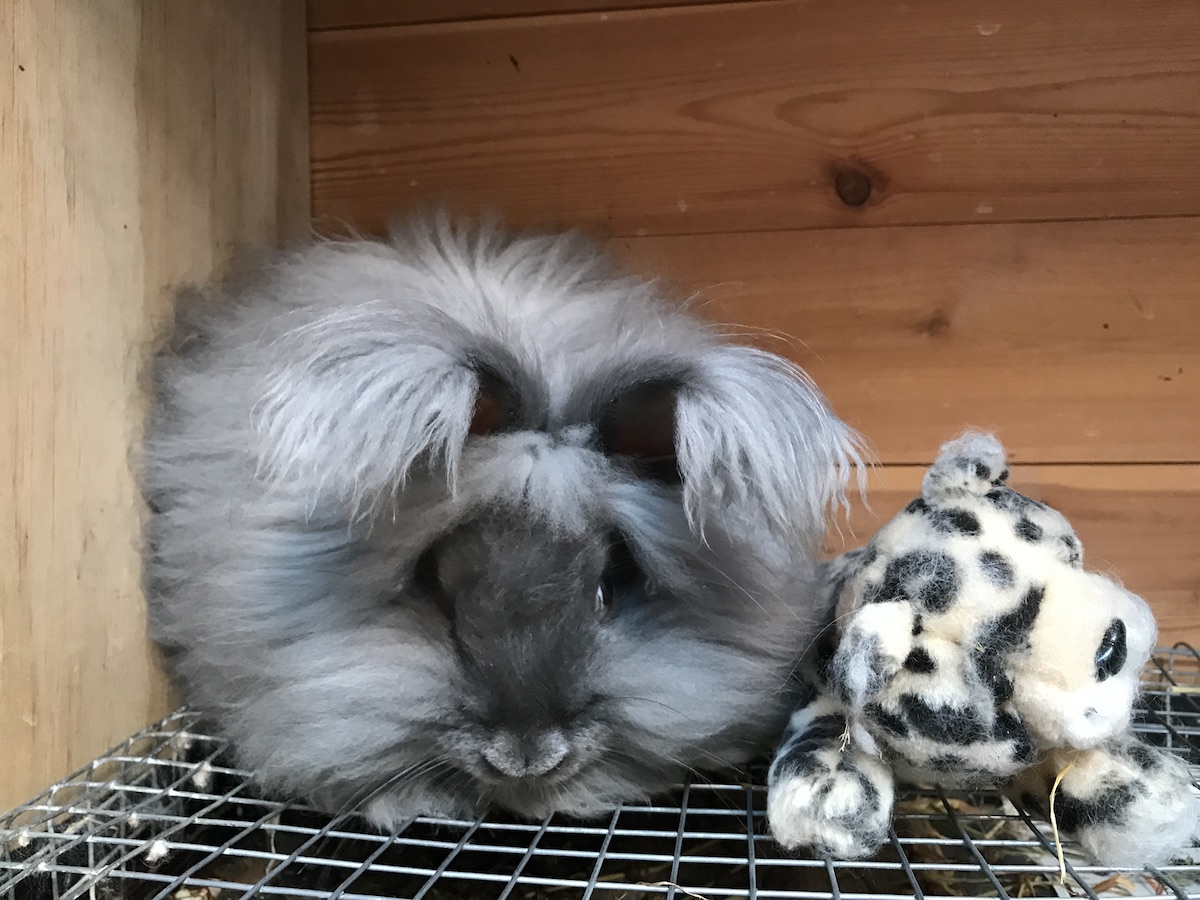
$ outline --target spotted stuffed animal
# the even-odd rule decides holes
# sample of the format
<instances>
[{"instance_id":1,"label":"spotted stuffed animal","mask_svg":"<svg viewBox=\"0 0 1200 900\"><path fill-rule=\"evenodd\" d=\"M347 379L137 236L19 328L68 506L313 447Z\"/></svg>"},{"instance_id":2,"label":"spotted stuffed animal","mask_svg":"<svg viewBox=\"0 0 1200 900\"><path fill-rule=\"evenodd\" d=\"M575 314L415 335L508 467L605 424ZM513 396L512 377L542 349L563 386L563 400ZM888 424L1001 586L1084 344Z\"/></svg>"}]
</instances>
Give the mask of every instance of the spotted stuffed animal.
<instances>
[{"instance_id":1,"label":"spotted stuffed animal","mask_svg":"<svg viewBox=\"0 0 1200 900\"><path fill-rule=\"evenodd\" d=\"M969 433L947 444L925 476L921 496L880 530L867 545L830 561L822 573L833 618L827 644L808 672L808 685L769 770L768 819L779 843L845 857L870 856L888 839L895 778L963 787L1009 783L1023 802L1045 807L1054 778L1064 772L1054 797L1057 822L1100 862L1111 865L1155 863L1174 857L1190 845L1200 809L1186 765L1172 754L1141 742L1130 729L1140 672L1155 645L1156 625L1147 604L1108 577L1083 569L1081 542L1062 514L1007 487L1004 449L991 435Z\"/></svg>"}]
</instances>

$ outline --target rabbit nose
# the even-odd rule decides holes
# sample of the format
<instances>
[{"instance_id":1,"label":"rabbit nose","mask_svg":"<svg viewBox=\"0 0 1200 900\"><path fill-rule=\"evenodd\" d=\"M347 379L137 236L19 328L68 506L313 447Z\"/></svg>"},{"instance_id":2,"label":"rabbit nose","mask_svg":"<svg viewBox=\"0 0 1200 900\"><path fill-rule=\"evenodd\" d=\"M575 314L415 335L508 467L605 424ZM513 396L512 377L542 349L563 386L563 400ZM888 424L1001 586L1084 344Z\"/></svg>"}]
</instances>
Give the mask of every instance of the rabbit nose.
<instances>
[{"instance_id":1,"label":"rabbit nose","mask_svg":"<svg viewBox=\"0 0 1200 900\"><path fill-rule=\"evenodd\" d=\"M528 778L541 776L550 773L564 760L570 749L566 736L556 729L530 735L523 739L507 731L500 732L487 743L481 753L486 762L499 772L512 778Z\"/></svg>"}]
</instances>

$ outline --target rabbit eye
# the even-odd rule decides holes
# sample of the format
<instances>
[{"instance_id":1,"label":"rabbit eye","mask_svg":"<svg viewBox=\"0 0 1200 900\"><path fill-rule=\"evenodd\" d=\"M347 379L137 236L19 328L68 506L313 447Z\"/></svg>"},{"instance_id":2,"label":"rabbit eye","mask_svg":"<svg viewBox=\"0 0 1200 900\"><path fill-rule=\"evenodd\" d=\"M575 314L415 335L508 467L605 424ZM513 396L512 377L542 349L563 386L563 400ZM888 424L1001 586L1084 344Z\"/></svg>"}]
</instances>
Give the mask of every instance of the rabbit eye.
<instances>
[{"instance_id":1,"label":"rabbit eye","mask_svg":"<svg viewBox=\"0 0 1200 900\"><path fill-rule=\"evenodd\" d=\"M455 617L454 603L443 587L438 564L438 547L434 545L421 554L415 565L412 576L412 584L428 598L434 602L452 622Z\"/></svg>"},{"instance_id":2,"label":"rabbit eye","mask_svg":"<svg viewBox=\"0 0 1200 900\"><path fill-rule=\"evenodd\" d=\"M1103 681L1119 672L1126 662L1127 654L1126 627L1121 619L1114 619L1102 637L1095 655L1095 672L1097 680Z\"/></svg>"},{"instance_id":3,"label":"rabbit eye","mask_svg":"<svg viewBox=\"0 0 1200 900\"><path fill-rule=\"evenodd\" d=\"M595 607L597 614L607 613L615 604L619 606L630 595L645 585L646 579L629 545L620 533L614 532L610 539L607 563L596 590Z\"/></svg>"},{"instance_id":4,"label":"rabbit eye","mask_svg":"<svg viewBox=\"0 0 1200 900\"><path fill-rule=\"evenodd\" d=\"M596 590L594 605L594 609L597 615L602 615L606 613L611 603L611 587L606 579L602 579Z\"/></svg>"},{"instance_id":5,"label":"rabbit eye","mask_svg":"<svg viewBox=\"0 0 1200 900\"><path fill-rule=\"evenodd\" d=\"M599 423L599 431L605 452L626 460L645 475L666 484L677 485L682 481L676 456L675 409L678 385L670 380L639 385L613 400Z\"/></svg>"},{"instance_id":6,"label":"rabbit eye","mask_svg":"<svg viewBox=\"0 0 1200 900\"><path fill-rule=\"evenodd\" d=\"M513 391L503 379L487 370L481 368L476 370L479 385L468 433L477 436L485 436L511 430L517 418L515 396Z\"/></svg>"},{"instance_id":7,"label":"rabbit eye","mask_svg":"<svg viewBox=\"0 0 1200 900\"><path fill-rule=\"evenodd\" d=\"M420 588L431 591L440 589L440 581L435 549L431 547L424 552L417 560L413 572L413 580Z\"/></svg>"}]
</instances>

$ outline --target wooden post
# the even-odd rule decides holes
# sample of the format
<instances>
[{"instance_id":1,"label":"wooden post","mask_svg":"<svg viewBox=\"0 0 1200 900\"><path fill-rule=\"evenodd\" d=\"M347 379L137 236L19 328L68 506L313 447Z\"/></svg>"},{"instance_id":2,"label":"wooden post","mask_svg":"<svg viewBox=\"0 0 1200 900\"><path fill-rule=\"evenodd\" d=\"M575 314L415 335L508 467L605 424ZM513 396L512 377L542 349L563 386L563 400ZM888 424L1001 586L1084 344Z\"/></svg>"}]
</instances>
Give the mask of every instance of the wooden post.
<instances>
[{"instance_id":1,"label":"wooden post","mask_svg":"<svg viewBox=\"0 0 1200 900\"><path fill-rule=\"evenodd\" d=\"M137 390L138 373L156 324L167 314L169 289L219 271L235 249L305 234L309 226L304 0L10 0L0 5L0 411L0 809L20 802L167 710L171 699L145 635L144 605L139 588L138 534L141 512L131 468L144 406Z\"/></svg>"}]
</instances>

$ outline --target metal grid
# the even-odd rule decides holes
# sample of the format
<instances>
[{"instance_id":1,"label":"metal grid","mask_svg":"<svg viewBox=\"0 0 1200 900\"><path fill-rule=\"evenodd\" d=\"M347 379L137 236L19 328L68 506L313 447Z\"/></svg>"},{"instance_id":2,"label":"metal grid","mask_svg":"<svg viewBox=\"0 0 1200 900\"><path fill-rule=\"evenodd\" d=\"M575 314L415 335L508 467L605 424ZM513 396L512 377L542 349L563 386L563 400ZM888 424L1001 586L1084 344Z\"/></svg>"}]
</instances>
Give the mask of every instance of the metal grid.
<instances>
[{"instance_id":1,"label":"metal grid","mask_svg":"<svg viewBox=\"0 0 1200 900\"><path fill-rule=\"evenodd\" d=\"M890 845L866 862L791 856L776 848L764 829L765 788L759 782L689 783L666 802L622 806L602 822L580 823L553 817L537 824L494 816L474 822L418 818L387 834L376 834L349 815L330 818L308 808L262 798L241 771L224 764L224 742L201 731L198 715L181 709L0 819L0 898L168 898L172 900L229 900L247 897L442 900L556 900L576 897L603 900L718 898L808 898L998 896L1200 896L1200 864L1117 871L1093 867L1071 842L1063 841L1066 879L1062 882L1050 826L1024 813L998 792L908 792L899 798ZM1181 645L1158 653L1146 673L1138 730L1200 763L1200 654Z\"/></svg>"}]
</instances>

